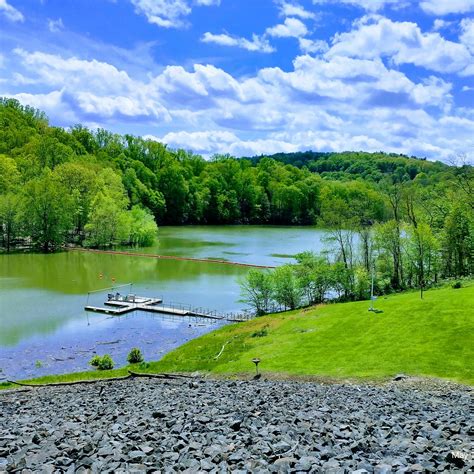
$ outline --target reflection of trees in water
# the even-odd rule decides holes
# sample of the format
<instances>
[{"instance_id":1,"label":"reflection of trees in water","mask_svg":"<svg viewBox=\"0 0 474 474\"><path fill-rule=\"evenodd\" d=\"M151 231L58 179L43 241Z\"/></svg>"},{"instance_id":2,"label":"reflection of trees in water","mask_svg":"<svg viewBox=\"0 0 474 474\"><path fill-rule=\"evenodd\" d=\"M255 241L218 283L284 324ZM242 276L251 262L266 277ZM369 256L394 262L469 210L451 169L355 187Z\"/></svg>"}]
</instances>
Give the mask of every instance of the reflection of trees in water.
<instances>
[{"instance_id":1,"label":"reflection of trees in water","mask_svg":"<svg viewBox=\"0 0 474 474\"><path fill-rule=\"evenodd\" d=\"M56 331L65 324L65 319L50 318L32 318L24 319L16 317L10 317L8 323L9 324L2 324L0 335L0 347L14 346L24 339L38 334L45 335Z\"/></svg>"},{"instance_id":2,"label":"reflection of trees in water","mask_svg":"<svg viewBox=\"0 0 474 474\"><path fill-rule=\"evenodd\" d=\"M11 278L20 278L16 287L27 288L40 288L70 294L78 294L123 283L164 282L187 282L196 280L205 276L234 278L247 272L247 268L235 267L213 263L170 260L161 260L152 258L102 254L92 254L77 252L65 252L56 254L45 255L39 254L28 254L0 256L4 277Z\"/></svg>"}]
</instances>

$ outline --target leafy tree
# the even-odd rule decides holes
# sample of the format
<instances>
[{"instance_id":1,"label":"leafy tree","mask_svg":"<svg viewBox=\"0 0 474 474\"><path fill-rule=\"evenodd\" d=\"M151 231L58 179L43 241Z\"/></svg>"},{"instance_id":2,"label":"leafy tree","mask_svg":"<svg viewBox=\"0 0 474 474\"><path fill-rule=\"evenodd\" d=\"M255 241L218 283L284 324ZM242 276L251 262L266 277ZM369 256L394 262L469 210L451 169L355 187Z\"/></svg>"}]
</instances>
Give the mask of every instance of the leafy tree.
<instances>
[{"instance_id":1,"label":"leafy tree","mask_svg":"<svg viewBox=\"0 0 474 474\"><path fill-rule=\"evenodd\" d=\"M86 241L86 245L94 247L105 247L117 244L127 239L130 234L130 221L125 211L113 197L110 192L104 191L99 191L92 202L92 208L90 213L88 222L85 226L85 230L87 235Z\"/></svg>"},{"instance_id":2,"label":"leafy tree","mask_svg":"<svg viewBox=\"0 0 474 474\"><path fill-rule=\"evenodd\" d=\"M127 243L138 246L142 246L144 247L153 245L156 240L158 232L158 227L152 215L146 210L136 206L134 206L128 213L130 220L130 236Z\"/></svg>"},{"instance_id":3,"label":"leafy tree","mask_svg":"<svg viewBox=\"0 0 474 474\"><path fill-rule=\"evenodd\" d=\"M0 194L6 193L14 189L18 183L20 179L20 174L17 168L16 162L11 158L5 155L0 154Z\"/></svg>"},{"instance_id":4,"label":"leafy tree","mask_svg":"<svg viewBox=\"0 0 474 474\"><path fill-rule=\"evenodd\" d=\"M9 253L13 242L19 235L20 231L19 209L20 203L20 199L17 194L9 193L10 194L0 195L0 233L2 245Z\"/></svg>"},{"instance_id":5,"label":"leafy tree","mask_svg":"<svg viewBox=\"0 0 474 474\"><path fill-rule=\"evenodd\" d=\"M265 314L269 311L273 295L273 280L271 274L265 271L255 269L251 269L240 283L241 291L241 301L253 308L258 316Z\"/></svg>"},{"instance_id":6,"label":"leafy tree","mask_svg":"<svg viewBox=\"0 0 474 474\"><path fill-rule=\"evenodd\" d=\"M98 184L96 174L93 169L81 163L69 162L58 166L53 172L58 181L64 188L71 198L73 203L73 211L72 215L73 225L73 234L82 236L88 217L90 211L93 198L98 190Z\"/></svg>"},{"instance_id":7,"label":"leafy tree","mask_svg":"<svg viewBox=\"0 0 474 474\"><path fill-rule=\"evenodd\" d=\"M438 271L439 257L439 243L433 234L429 226L424 223L419 223L421 224L408 226L406 230L408 237L407 253L416 278L416 284L420 290L420 295L423 299L423 291L429 283L436 280Z\"/></svg>"},{"instance_id":8,"label":"leafy tree","mask_svg":"<svg viewBox=\"0 0 474 474\"><path fill-rule=\"evenodd\" d=\"M473 214L468 207L457 204L451 210L446 218L442 241L443 251L444 272L448 276L454 276L456 277L469 275L473 271L474 263L474 218Z\"/></svg>"},{"instance_id":9,"label":"leafy tree","mask_svg":"<svg viewBox=\"0 0 474 474\"><path fill-rule=\"evenodd\" d=\"M402 241L400 223L393 219L381 224L374 225L374 245L377 256L378 263L383 273L387 278L387 286L397 290L404 286L403 275L403 264Z\"/></svg>"},{"instance_id":10,"label":"leafy tree","mask_svg":"<svg viewBox=\"0 0 474 474\"><path fill-rule=\"evenodd\" d=\"M323 303L333 283L332 278L331 265L327 258L315 254L311 252L305 252L296 256L298 264L294 267L298 279L298 283L304 294L308 303L313 304Z\"/></svg>"},{"instance_id":11,"label":"leafy tree","mask_svg":"<svg viewBox=\"0 0 474 474\"><path fill-rule=\"evenodd\" d=\"M274 300L279 304L285 307L285 308L294 309L300 306L302 299L302 291L292 266L290 265L285 265L276 268L272 275L273 280Z\"/></svg>"},{"instance_id":12,"label":"leafy tree","mask_svg":"<svg viewBox=\"0 0 474 474\"><path fill-rule=\"evenodd\" d=\"M46 252L53 250L64 244L72 225L72 203L71 198L64 187L54 177L50 170L46 169L41 176L28 182L23 189L21 204L21 221L22 227L31 238L35 246L40 248Z\"/></svg>"}]
</instances>

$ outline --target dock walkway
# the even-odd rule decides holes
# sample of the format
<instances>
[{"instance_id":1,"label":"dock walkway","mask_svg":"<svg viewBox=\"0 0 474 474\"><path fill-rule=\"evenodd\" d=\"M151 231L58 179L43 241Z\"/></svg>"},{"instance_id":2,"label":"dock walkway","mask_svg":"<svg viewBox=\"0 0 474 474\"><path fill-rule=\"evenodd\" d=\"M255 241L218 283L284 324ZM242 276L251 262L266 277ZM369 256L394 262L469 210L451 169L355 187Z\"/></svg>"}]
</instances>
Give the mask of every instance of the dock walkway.
<instances>
[{"instance_id":1,"label":"dock walkway","mask_svg":"<svg viewBox=\"0 0 474 474\"><path fill-rule=\"evenodd\" d=\"M236 314L238 313L219 313L216 311L207 310L202 308L192 308L191 306L179 304L171 304L165 305L161 299L157 298L135 297L131 298L127 297L123 299L108 298L110 299L103 304L107 307L100 307L87 305L84 309L86 311L107 314L115 316L119 316L139 310L140 311L165 314L184 317L195 317L213 320L224 320L234 322L244 322L251 318L248 313Z\"/></svg>"}]
</instances>

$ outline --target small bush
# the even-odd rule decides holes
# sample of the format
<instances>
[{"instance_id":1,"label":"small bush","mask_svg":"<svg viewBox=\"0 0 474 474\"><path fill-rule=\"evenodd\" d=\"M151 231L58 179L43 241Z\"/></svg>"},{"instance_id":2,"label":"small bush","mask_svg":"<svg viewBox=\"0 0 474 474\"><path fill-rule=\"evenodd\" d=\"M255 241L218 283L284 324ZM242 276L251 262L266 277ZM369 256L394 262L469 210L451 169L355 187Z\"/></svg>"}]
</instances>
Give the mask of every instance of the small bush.
<instances>
[{"instance_id":1,"label":"small bush","mask_svg":"<svg viewBox=\"0 0 474 474\"><path fill-rule=\"evenodd\" d=\"M92 366L98 369L99 370L109 370L113 369L114 365L114 364L113 360L109 354L105 354L103 357L97 355L93 357L92 358L89 363Z\"/></svg>"},{"instance_id":2,"label":"small bush","mask_svg":"<svg viewBox=\"0 0 474 474\"><path fill-rule=\"evenodd\" d=\"M453 289L458 289L462 287L462 283L459 281L457 281L453 283L452 286Z\"/></svg>"},{"instance_id":3,"label":"small bush","mask_svg":"<svg viewBox=\"0 0 474 474\"><path fill-rule=\"evenodd\" d=\"M36 360L35 365L36 368L42 368L43 365L41 361L40 360Z\"/></svg>"},{"instance_id":4,"label":"small bush","mask_svg":"<svg viewBox=\"0 0 474 474\"><path fill-rule=\"evenodd\" d=\"M253 337L264 337L268 335L268 333L266 329L262 329L260 330L255 332L250 336Z\"/></svg>"},{"instance_id":5,"label":"small bush","mask_svg":"<svg viewBox=\"0 0 474 474\"><path fill-rule=\"evenodd\" d=\"M143 356L139 348L132 348L127 357L127 361L131 364L142 363L144 360Z\"/></svg>"},{"instance_id":6,"label":"small bush","mask_svg":"<svg viewBox=\"0 0 474 474\"><path fill-rule=\"evenodd\" d=\"M97 368L99 365L101 358L100 356L96 355L94 356L93 356L89 362L89 364L93 367Z\"/></svg>"},{"instance_id":7,"label":"small bush","mask_svg":"<svg viewBox=\"0 0 474 474\"><path fill-rule=\"evenodd\" d=\"M150 366L150 364L146 362L141 362L139 366L139 369L144 370L149 368Z\"/></svg>"},{"instance_id":8,"label":"small bush","mask_svg":"<svg viewBox=\"0 0 474 474\"><path fill-rule=\"evenodd\" d=\"M113 360L109 354L105 354L101 359L98 366L98 370L109 370L113 369L114 365L114 364Z\"/></svg>"}]
</instances>

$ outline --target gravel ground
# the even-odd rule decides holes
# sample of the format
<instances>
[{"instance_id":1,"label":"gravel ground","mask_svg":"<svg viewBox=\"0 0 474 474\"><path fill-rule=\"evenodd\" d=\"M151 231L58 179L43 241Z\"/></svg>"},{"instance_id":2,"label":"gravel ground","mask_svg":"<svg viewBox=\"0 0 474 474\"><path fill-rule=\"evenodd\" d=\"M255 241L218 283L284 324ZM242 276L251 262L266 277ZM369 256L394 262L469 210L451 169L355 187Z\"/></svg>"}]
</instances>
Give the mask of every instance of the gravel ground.
<instances>
[{"instance_id":1,"label":"gravel ground","mask_svg":"<svg viewBox=\"0 0 474 474\"><path fill-rule=\"evenodd\" d=\"M378 385L331 384L271 381L167 380L139 378L112 382L0 392L0 472L171 472L175 471L250 472L435 472L439 471L466 472L474 469L473 388L445 383L402 381Z\"/></svg>"}]
</instances>

